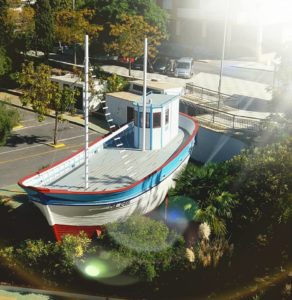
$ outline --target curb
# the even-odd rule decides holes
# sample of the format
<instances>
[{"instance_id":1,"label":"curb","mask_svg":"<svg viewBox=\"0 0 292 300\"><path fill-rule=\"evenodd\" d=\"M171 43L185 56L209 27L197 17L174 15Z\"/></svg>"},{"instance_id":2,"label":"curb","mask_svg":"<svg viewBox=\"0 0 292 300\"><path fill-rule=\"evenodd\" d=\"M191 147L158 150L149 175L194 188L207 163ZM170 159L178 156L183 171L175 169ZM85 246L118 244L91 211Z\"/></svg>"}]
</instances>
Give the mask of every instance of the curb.
<instances>
[{"instance_id":1,"label":"curb","mask_svg":"<svg viewBox=\"0 0 292 300\"><path fill-rule=\"evenodd\" d=\"M108 133L108 130L105 129L95 124L91 123L89 125L89 129L103 135ZM29 111L32 111L33 113L33 109L29 106L24 106L11 102L9 102L4 99L0 99L0 102L16 107ZM21 96L22 94L22 92L15 90L0 88L0 91L17 96ZM84 125L77 121L71 118L67 118L67 115L65 114L64 113L63 118L64 120L68 121L68 122L79 126L83 126ZM100 127L101 130L100 131L92 127L91 125L95 126ZM55 117L51 114L47 114L44 116L53 118Z\"/></svg>"},{"instance_id":2,"label":"curb","mask_svg":"<svg viewBox=\"0 0 292 300\"><path fill-rule=\"evenodd\" d=\"M252 70L260 71L269 72L273 73L274 71L275 70L264 69L255 67L241 66L232 65L231 67L235 68L239 68L243 69Z\"/></svg>"}]
</instances>

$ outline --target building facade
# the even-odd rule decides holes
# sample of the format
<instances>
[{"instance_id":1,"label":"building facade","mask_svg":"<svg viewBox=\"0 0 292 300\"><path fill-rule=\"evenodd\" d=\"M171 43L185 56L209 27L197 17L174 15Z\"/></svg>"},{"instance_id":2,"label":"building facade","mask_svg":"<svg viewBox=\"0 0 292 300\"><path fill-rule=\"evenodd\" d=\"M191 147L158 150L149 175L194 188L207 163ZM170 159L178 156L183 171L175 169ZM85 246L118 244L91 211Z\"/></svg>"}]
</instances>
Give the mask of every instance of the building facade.
<instances>
[{"instance_id":1,"label":"building facade","mask_svg":"<svg viewBox=\"0 0 292 300\"><path fill-rule=\"evenodd\" d=\"M241 56L255 56L260 60L263 53L274 51L288 38L289 34L288 32L291 27L291 15L287 11L291 10L292 6L289 4L289 0L281 0L277 1L271 0L170 0L157 0L157 4L169 12L170 18L169 28L170 32L170 44L176 45L178 52L184 52L183 55L191 55L200 58L219 57L221 53L223 40L225 21L227 25L226 36L226 57L231 58Z\"/></svg>"}]
</instances>

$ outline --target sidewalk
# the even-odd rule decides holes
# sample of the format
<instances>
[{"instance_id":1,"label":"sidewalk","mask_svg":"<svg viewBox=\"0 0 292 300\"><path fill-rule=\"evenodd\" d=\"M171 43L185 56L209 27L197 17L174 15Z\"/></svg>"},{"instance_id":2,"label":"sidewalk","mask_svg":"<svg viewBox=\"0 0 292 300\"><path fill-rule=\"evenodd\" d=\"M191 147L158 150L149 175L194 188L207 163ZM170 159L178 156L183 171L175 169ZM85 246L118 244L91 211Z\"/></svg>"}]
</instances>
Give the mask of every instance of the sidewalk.
<instances>
[{"instance_id":1,"label":"sidewalk","mask_svg":"<svg viewBox=\"0 0 292 300\"><path fill-rule=\"evenodd\" d=\"M17 107L24 108L33 111L32 107L30 106L23 106L20 100L20 97L14 94L13 94L6 92L0 92L0 101L2 101ZM78 124L76 125L84 126L84 121L83 116L82 114L78 114L72 115L66 112L63 116L64 119L71 123ZM101 124L103 122L97 122L97 120L94 123L91 121L96 119L95 117L90 116L89 129L104 135L108 133L108 130L105 129L101 126L97 123ZM54 117L54 113L53 110L50 114L51 117Z\"/></svg>"}]
</instances>

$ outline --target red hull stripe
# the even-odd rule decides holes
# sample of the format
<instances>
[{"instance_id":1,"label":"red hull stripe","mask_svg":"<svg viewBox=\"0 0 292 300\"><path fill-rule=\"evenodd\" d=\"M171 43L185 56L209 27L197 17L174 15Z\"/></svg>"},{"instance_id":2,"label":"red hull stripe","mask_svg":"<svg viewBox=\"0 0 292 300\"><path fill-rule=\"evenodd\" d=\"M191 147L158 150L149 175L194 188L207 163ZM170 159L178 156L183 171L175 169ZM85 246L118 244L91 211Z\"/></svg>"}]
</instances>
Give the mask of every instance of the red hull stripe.
<instances>
[{"instance_id":1,"label":"red hull stripe","mask_svg":"<svg viewBox=\"0 0 292 300\"><path fill-rule=\"evenodd\" d=\"M56 224L52 226L56 239L56 240L60 241L61 240L63 236L68 234L77 236L78 235L83 231L89 238L92 238L97 235L103 231L103 228L104 227L95 225L96 226L74 226L66 225Z\"/></svg>"}]
</instances>

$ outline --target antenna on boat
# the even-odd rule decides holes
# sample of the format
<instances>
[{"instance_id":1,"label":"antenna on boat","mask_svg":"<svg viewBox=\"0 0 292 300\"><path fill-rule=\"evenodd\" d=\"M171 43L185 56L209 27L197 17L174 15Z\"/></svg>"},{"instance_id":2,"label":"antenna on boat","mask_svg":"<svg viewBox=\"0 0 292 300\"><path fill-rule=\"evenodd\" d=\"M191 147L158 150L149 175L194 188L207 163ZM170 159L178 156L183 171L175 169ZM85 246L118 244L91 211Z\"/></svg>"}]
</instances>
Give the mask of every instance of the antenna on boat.
<instances>
[{"instance_id":1,"label":"antenna on boat","mask_svg":"<svg viewBox=\"0 0 292 300\"><path fill-rule=\"evenodd\" d=\"M146 147L146 105L147 87L147 54L148 42L147 38L145 38L144 45L144 66L143 81L144 79L143 86L143 106L142 131L142 138L143 136L142 145L142 151L145 151Z\"/></svg>"},{"instance_id":2,"label":"antenna on boat","mask_svg":"<svg viewBox=\"0 0 292 300\"><path fill-rule=\"evenodd\" d=\"M88 173L89 175L88 162L89 158L88 151L88 84L89 64L89 60L88 41L88 35L85 35L85 56L84 67L85 77L84 96L84 110L85 130L85 189L88 189Z\"/></svg>"}]
</instances>

